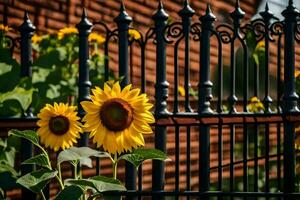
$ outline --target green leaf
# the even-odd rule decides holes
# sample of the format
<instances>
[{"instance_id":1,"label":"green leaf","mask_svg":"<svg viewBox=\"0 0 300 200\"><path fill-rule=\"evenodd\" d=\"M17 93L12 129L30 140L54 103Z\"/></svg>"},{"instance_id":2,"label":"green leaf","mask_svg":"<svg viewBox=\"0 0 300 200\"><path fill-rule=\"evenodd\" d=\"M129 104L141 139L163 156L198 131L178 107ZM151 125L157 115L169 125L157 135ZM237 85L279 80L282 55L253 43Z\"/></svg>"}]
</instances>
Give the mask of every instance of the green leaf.
<instances>
[{"instance_id":1,"label":"green leaf","mask_svg":"<svg viewBox=\"0 0 300 200\"><path fill-rule=\"evenodd\" d=\"M2 163L4 162L0 163L0 173L2 173L7 172L11 174L12 176L16 177L20 174L12 167L14 166L11 166L7 163Z\"/></svg>"},{"instance_id":2,"label":"green leaf","mask_svg":"<svg viewBox=\"0 0 300 200\"><path fill-rule=\"evenodd\" d=\"M28 159L21 163L24 164L35 164L39 166L44 167L50 170L51 170L51 166L49 166L48 157L48 155L46 155L43 153L38 155L37 155Z\"/></svg>"},{"instance_id":3,"label":"green leaf","mask_svg":"<svg viewBox=\"0 0 300 200\"><path fill-rule=\"evenodd\" d=\"M90 157L94 156L95 157L110 157L110 155L106 152L97 151L92 149L88 147L72 147L70 148L65 150L59 153L57 161L58 163L59 164L66 161L73 163L75 161L79 161L81 166L82 165L92 168L92 163Z\"/></svg>"},{"instance_id":4,"label":"green leaf","mask_svg":"<svg viewBox=\"0 0 300 200\"><path fill-rule=\"evenodd\" d=\"M28 140L32 143L37 146L39 146L39 138L36 132L31 130L27 130L21 131L14 129L12 130L10 130L8 134L11 135L21 138L27 139Z\"/></svg>"},{"instance_id":5,"label":"green leaf","mask_svg":"<svg viewBox=\"0 0 300 200\"><path fill-rule=\"evenodd\" d=\"M159 150L155 149L151 149L141 148L135 150L131 153L122 155L122 156L118 158L118 161L123 160L129 161L131 163L137 168L140 164L146 160L150 160L149 159L153 160L157 160L166 161L170 160L167 155L163 152Z\"/></svg>"},{"instance_id":6,"label":"green leaf","mask_svg":"<svg viewBox=\"0 0 300 200\"><path fill-rule=\"evenodd\" d=\"M16 87L11 91L1 94L0 95L0 103L2 103L7 100L17 100L20 104L21 105L23 110L27 110L27 109L30 105L32 101L32 95L35 90L35 89L32 88L28 90L25 89L20 87Z\"/></svg>"},{"instance_id":7,"label":"green leaf","mask_svg":"<svg viewBox=\"0 0 300 200\"><path fill-rule=\"evenodd\" d=\"M78 199L84 194L84 190L79 186L75 185L71 185L66 187L56 196L55 200L74 200Z\"/></svg>"},{"instance_id":8,"label":"green leaf","mask_svg":"<svg viewBox=\"0 0 300 200\"><path fill-rule=\"evenodd\" d=\"M65 59L66 55L66 53L63 48L58 48L49 52L38 57L35 62L34 62L32 66L37 66L43 68L50 68L54 65L61 65L63 60Z\"/></svg>"},{"instance_id":9,"label":"green leaf","mask_svg":"<svg viewBox=\"0 0 300 200\"><path fill-rule=\"evenodd\" d=\"M0 75L4 74L11 71L12 70L12 66L5 63L0 63Z\"/></svg>"},{"instance_id":10,"label":"green leaf","mask_svg":"<svg viewBox=\"0 0 300 200\"><path fill-rule=\"evenodd\" d=\"M69 184L92 188L96 190L96 191L100 193L108 191L126 191L126 189L121 183L121 182L115 179L106 177L104 176L96 176L88 179L84 179L80 180L71 179L67 180L68 185Z\"/></svg>"},{"instance_id":11,"label":"green leaf","mask_svg":"<svg viewBox=\"0 0 300 200\"><path fill-rule=\"evenodd\" d=\"M57 171L54 171L46 169L40 169L42 170L35 171L27 174L17 179L17 183L18 183L28 189L36 193L39 193L50 181L53 178L57 175Z\"/></svg>"},{"instance_id":12,"label":"green leaf","mask_svg":"<svg viewBox=\"0 0 300 200\"><path fill-rule=\"evenodd\" d=\"M19 186L16 183L17 178L16 177L16 176L9 172L2 172L4 173L0 173L0 188L4 190L10 190L15 189ZM0 167L2 167L1 165Z\"/></svg>"}]
</instances>

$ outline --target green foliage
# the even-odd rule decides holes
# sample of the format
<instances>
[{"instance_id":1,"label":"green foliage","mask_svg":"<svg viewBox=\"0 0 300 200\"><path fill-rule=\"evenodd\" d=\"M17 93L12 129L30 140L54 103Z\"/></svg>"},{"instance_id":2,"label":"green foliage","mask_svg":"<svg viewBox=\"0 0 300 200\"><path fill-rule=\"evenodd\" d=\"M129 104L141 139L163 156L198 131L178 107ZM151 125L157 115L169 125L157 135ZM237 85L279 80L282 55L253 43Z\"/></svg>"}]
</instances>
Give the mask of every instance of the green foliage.
<instances>
[{"instance_id":1,"label":"green foliage","mask_svg":"<svg viewBox=\"0 0 300 200\"><path fill-rule=\"evenodd\" d=\"M79 199L84 193L84 189L82 187L75 185L71 185L66 187L56 196L55 200L72 200Z\"/></svg>"},{"instance_id":2,"label":"green foliage","mask_svg":"<svg viewBox=\"0 0 300 200\"><path fill-rule=\"evenodd\" d=\"M37 155L26 160L21 163L24 164L37 164L35 165L40 166L48 169L51 170L51 166L49 166L48 157L48 155L46 155L43 153L38 155Z\"/></svg>"},{"instance_id":3,"label":"green foliage","mask_svg":"<svg viewBox=\"0 0 300 200\"><path fill-rule=\"evenodd\" d=\"M32 78L26 78L29 80L24 80L20 78L20 65L12 56L9 48L9 39L5 37L5 33L1 31L0 36L0 85L6 85L0 88L0 117L20 117L31 105L35 114L46 104L55 101L73 104L72 103L77 102L78 85L77 87L78 77L78 57L79 51L77 34L66 34L61 38L56 34L53 33L41 36L34 35L33 39L34 61L32 65ZM92 55L89 61L90 69L90 79L93 86L102 86L104 83L104 57L98 49L98 43L91 44ZM114 79L114 75L110 70L109 75L111 79Z\"/></svg>"},{"instance_id":4,"label":"green foliage","mask_svg":"<svg viewBox=\"0 0 300 200\"><path fill-rule=\"evenodd\" d=\"M86 166L90 168L92 168L92 159L89 157L109 157L110 159L110 155L108 153L94 150L88 147L72 147L70 148L65 150L59 153L57 161L59 165L60 164L63 162L69 162L73 165L74 165L79 162L80 166Z\"/></svg>"},{"instance_id":5,"label":"green foliage","mask_svg":"<svg viewBox=\"0 0 300 200\"><path fill-rule=\"evenodd\" d=\"M118 160L118 161L123 160L125 160L131 163L137 168L138 168L140 164L147 160L158 160L165 161L170 160L165 153L161 151L156 149L152 149L140 148L141 149L136 149L131 153L125 154L119 157Z\"/></svg>"},{"instance_id":6,"label":"green foliage","mask_svg":"<svg viewBox=\"0 0 300 200\"><path fill-rule=\"evenodd\" d=\"M34 171L23 176L18 179L17 182L18 183L24 187L36 193L40 193L43 189L50 181L53 178L57 175L57 171L50 170L46 169L39 169L41 170Z\"/></svg>"}]
</instances>

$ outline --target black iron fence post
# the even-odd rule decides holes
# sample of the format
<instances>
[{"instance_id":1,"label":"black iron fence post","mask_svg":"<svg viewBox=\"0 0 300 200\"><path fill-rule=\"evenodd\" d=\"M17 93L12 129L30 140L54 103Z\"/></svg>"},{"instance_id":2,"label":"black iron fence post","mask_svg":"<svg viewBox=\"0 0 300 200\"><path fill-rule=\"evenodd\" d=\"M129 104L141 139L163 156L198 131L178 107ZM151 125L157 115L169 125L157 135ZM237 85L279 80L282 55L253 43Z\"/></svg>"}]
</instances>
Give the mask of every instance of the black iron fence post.
<instances>
[{"instance_id":1,"label":"black iron fence post","mask_svg":"<svg viewBox=\"0 0 300 200\"><path fill-rule=\"evenodd\" d=\"M155 104L155 113L156 119L162 118L168 116L169 113L167 109L167 102L166 102L168 95L168 88L169 84L166 79L166 43L164 39L165 29L167 22L168 18L168 14L164 11L162 2L160 0L157 12L153 16L153 20L155 21L156 49L156 73L155 96L156 101ZM153 161L152 187L153 191L160 191L164 189L165 177L165 171L164 173L165 166L164 162L160 161ZM167 126L157 126L155 129L155 148L162 150L164 152L166 152L166 140ZM160 199L156 197L152 199Z\"/></svg>"},{"instance_id":2,"label":"black iron fence post","mask_svg":"<svg viewBox=\"0 0 300 200\"><path fill-rule=\"evenodd\" d=\"M188 112L192 112L192 109L190 105L190 101L189 98L190 94L189 90L191 86L190 81L190 34L191 19L195 12L190 6L188 0L185 0L184 4L184 8L179 11L179 15L181 16L182 20L182 25L185 42L185 48L184 67L184 79L185 99L185 111Z\"/></svg>"},{"instance_id":3,"label":"black iron fence post","mask_svg":"<svg viewBox=\"0 0 300 200\"><path fill-rule=\"evenodd\" d=\"M292 0L289 0L289 5L282 13L285 19L284 20L284 83L283 106L282 106L284 114L291 114L289 113L299 112L298 105L297 107L298 96L295 91L295 80L294 76L295 68L295 32L297 23L296 19L299 14L299 12L295 7ZM290 193L295 192L295 151L294 147L295 141L295 123L286 121L284 124L284 193ZM289 196L284 199L291 199Z\"/></svg>"},{"instance_id":4,"label":"black iron fence post","mask_svg":"<svg viewBox=\"0 0 300 200\"><path fill-rule=\"evenodd\" d=\"M89 48L88 37L91 32L92 28L92 24L88 21L86 10L84 9L82 14L81 21L75 26L78 30L79 34L79 80L78 85L79 89L78 98L78 113L81 118L85 115L85 112L80 104L81 100L82 101L90 100L90 96L89 98L90 92L91 83L89 80L89 66L88 62L89 58ZM88 144L88 136L86 132L85 134L81 136L80 142L80 146L87 146Z\"/></svg>"},{"instance_id":5,"label":"black iron fence post","mask_svg":"<svg viewBox=\"0 0 300 200\"><path fill-rule=\"evenodd\" d=\"M21 52L21 77L31 77L32 75L31 65L32 63L32 50L31 37L32 37L35 30L34 26L29 18L28 13L25 11L23 23L18 27L18 31L20 32L21 38L20 44ZM34 150L33 144L26 140L22 140L21 147L22 150L21 159L23 161L33 156L33 148ZM22 189L22 198L34 199L35 198L35 194L26 189ZM22 175L24 175L34 170L34 165L22 165L21 169ZM24 111L23 115L26 117L33 117L32 111L30 107L27 111Z\"/></svg>"},{"instance_id":6,"label":"black iron fence post","mask_svg":"<svg viewBox=\"0 0 300 200\"><path fill-rule=\"evenodd\" d=\"M32 75L32 71L31 67L32 61L32 50L31 37L32 37L35 30L35 26L34 26L29 18L28 13L29 12L25 11L23 22L18 28L19 31L21 36L20 46L21 50L21 77L31 77ZM32 108L30 107L29 106L28 110L24 111L23 115L27 117L33 117Z\"/></svg>"},{"instance_id":7,"label":"black iron fence post","mask_svg":"<svg viewBox=\"0 0 300 200\"><path fill-rule=\"evenodd\" d=\"M125 7L122 1L121 0L120 13L114 20L117 24L118 28L118 35L119 43L118 41L119 49L119 77L123 77L122 81L121 82L121 86L122 88L129 84L129 76L128 55L128 34L129 26L132 20L132 19L127 13L125 9ZM127 162L126 161L125 181L125 185L128 190L135 190L136 188L136 172L135 168L131 163Z\"/></svg>"},{"instance_id":8,"label":"black iron fence post","mask_svg":"<svg viewBox=\"0 0 300 200\"><path fill-rule=\"evenodd\" d=\"M200 19L201 23L202 31L200 39L200 72L199 93L199 104L198 113L202 115L203 114L210 114L213 112L210 107L210 101L212 98L212 88L213 84L210 80L210 41L211 33L214 27L213 24L216 18L211 11L209 3L208 3L205 15L201 16ZM199 192L205 192L209 190L210 180L210 125L200 125L200 146L199 177ZM204 199L208 199L208 197L204 197Z\"/></svg>"}]
</instances>

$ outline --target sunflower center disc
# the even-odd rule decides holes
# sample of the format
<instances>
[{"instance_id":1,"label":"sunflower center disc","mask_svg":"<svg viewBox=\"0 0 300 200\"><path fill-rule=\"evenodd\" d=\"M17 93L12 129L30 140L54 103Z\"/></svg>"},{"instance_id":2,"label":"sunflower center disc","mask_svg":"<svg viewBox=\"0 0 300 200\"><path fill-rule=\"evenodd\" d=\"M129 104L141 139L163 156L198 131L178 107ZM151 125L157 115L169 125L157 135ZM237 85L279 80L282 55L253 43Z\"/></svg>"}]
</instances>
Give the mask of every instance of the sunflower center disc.
<instances>
[{"instance_id":1,"label":"sunflower center disc","mask_svg":"<svg viewBox=\"0 0 300 200\"><path fill-rule=\"evenodd\" d=\"M59 115L61 116L52 117L49 122L49 128L53 134L54 133L56 135L64 135L69 129L69 125L70 125L69 121L66 117Z\"/></svg>"},{"instance_id":2,"label":"sunflower center disc","mask_svg":"<svg viewBox=\"0 0 300 200\"><path fill-rule=\"evenodd\" d=\"M129 127L133 119L133 112L131 106L125 101L121 99L117 98L113 98L103 103L103 104L100 111L100 117L103 124L108 130L116 132L121 131Z\"/></svg>"}]
</instances>

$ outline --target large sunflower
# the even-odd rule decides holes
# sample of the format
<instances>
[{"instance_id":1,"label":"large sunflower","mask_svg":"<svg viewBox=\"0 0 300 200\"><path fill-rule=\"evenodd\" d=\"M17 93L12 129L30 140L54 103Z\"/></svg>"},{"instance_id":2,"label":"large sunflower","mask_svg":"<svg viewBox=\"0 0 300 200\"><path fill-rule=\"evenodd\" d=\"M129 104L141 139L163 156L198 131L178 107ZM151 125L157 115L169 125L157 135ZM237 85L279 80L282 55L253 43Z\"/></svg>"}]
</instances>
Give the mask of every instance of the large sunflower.
<instances>
[{"instance_id":1,"label":"large sunflower","mask_svg":"<svg viewBox=\"0 0 300 200\"><path fill-rule=\"evenodd\" d=\"M47 147L49 147L55 151L58 151L60 148L63 149L71 147L75 143L77 143L77 138L80 138L80 132L82 132L81 125L78 120L81 119L77 116L77 112L75 111L76 107L61 103L54 103L54 106L48 104L43 108L42 108L40 112L37 116L40 118L37 124L40 127L37 132L40 137L42 143Z\"/></svg>"},{"instance_id":2,"label":"large sunflower","mask_svg":"<svg viewBox=\"0 0 300 200\"><path fill-rule=\"evenodd\" d=\"M91 101L85 101L81 102L82 107L87 113L83 118L85 130L90 132L90 137L93 138L93 142L97 143L97 147L103 146L104 150L112 154L121 153L125 151L129 151L140 146L144 146L145 142L142 134L148 134L153 133L149 123L154 123L155 120L151 112L149 111L153 106L145 94L141 94L139 89L131 89L131 85L126 86L122 91L119 82L117 82L110 86L105 82L103 90L97 87L92 90Z\"/></svg>"}]
</instances>

